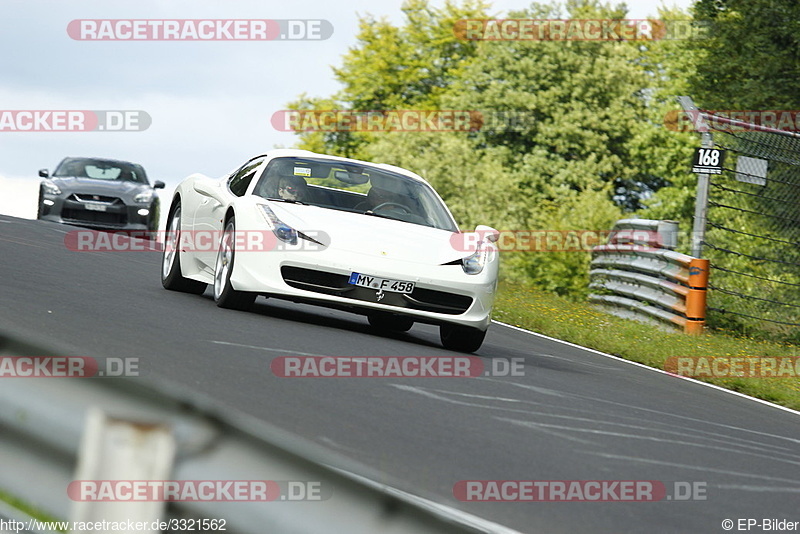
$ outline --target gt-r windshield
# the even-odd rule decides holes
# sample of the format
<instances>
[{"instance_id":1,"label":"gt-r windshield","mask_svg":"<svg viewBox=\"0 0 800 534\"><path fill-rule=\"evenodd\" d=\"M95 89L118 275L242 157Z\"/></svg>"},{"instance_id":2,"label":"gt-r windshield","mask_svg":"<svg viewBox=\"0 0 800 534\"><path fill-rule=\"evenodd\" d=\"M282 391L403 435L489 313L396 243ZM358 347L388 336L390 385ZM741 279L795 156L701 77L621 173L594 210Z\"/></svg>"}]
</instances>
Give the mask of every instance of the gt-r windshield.
<instances>
[{"instance_id":1,"label":"gt-r windshield","mask_svg":"<svg viewBox=\"0 0 800 534\"><path fill-rule=\"evenodd\" d=\"M55 171L52 177L68 177L89 178L98 180L121 181L128 181L145 184L149 183L142 167L136 164L91 158L67 158L61 162Z\"/></svg>"},{"instance_id":2,"label":"gt-r windshield","mask_svg":"<svg viewBox=\"0 0 800 534\"><path fill-rule=\"evenodd\" d=\"M287 157L271 160L256 186L253 193L266 199L303 204L385 218L457 232L457 226L439 198L427 184L392 171L368 165L334 161L318 158L298 158Z\"/></svg>"}]
</instances>

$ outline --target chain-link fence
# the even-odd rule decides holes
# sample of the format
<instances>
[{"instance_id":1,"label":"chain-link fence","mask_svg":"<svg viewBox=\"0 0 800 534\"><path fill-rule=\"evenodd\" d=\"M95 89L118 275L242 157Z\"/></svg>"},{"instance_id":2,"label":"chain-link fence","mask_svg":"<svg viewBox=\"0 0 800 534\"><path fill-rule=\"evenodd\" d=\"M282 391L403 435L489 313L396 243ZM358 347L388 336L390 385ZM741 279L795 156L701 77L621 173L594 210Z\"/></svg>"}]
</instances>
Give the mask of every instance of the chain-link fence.
<instances>
[{"instance_id":1,"label":"chain-link fence","mask_svg":"<svg viewBox=\"0 0 800 534\"><path fill-rule=\"evenodd\" d=\"M705 237L703 241L703 256L711 261L712 276L710 282L708 321L710 326L795 342L800 341L800 212L800 137L797 133L734 120L709 112L703 114L716 147L728 150L722 173L710 176Z\"/></svg>"}]
</instances>

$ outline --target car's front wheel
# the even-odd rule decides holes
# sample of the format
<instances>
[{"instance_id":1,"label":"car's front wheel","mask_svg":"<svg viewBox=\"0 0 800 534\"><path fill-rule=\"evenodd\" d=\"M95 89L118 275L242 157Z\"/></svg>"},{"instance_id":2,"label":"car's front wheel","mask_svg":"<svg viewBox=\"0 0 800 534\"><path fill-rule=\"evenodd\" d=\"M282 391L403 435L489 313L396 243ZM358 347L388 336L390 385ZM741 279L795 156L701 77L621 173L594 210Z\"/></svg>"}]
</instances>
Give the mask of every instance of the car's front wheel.
<instances>
[{"instance_id":1,"label":"car's front wheel","mask_svg":"<svg viewBox=\"0 0 800 534\"><path fill-rule=\"evenodd\" d=\"M38 200L37 215L37 219L42 219L44 214L44 192L42 187L40 187L39 191Z\"/></svg>"},{"instance_id":2,"label":"car's front wheel","mask_svg":"<svg viewBox=\"0 0 800 534\"><path fill-rule=\"evenodd\" d=\"M457 325L445 324L440 326L440 337L442 344L446 349L458 352L473 353L481 347L487 331Z\"/></svg>"},{"instance_id":3,"label":"car's front wheel","mask_svg":"<svg viewBox=\"0 0 800 534\"><path fill-rule=\"evenodd\" d=\"M252 305L257 295L256 293L238 291L233 288L230 281L235 259L235 220L232 216L228 221L222 236L215 265L214 286L214 299L217 305L223 308L244 310Z\"/></svg>"},{"instance_id":4,"label":"car's front wheel","mask_svg":"<svg viewBox=\"0 0 800 534\"><path fill-rule=\"evenodd\" d=\"M180 204L176 204L171 213L167 228L162 259L162 263L161 278L163 287L169 290L179 291L196 294L202 294L205 290L208 284L183 277L181 271L179 249L181 229L181 208Z\"/></svg>"}]
</instances>

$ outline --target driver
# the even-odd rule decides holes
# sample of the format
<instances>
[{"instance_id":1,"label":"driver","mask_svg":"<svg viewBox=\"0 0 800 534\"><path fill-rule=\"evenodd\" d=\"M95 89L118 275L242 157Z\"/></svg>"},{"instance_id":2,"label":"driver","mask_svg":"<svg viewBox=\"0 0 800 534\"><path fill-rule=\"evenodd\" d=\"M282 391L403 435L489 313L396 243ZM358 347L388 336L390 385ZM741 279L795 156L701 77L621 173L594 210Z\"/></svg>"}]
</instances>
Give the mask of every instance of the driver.
<instances>
[{"instance_id":1,"label":"driver","mask_svg":"<svg viewBox=\"0 0 800 534\"><path fill-rule=\"evenodd\" d=\"M355 207L360 211L366 211L373 210L377 207L385 203L389 203L397 205L402 205L399 195L378 187L374 186L369 190L366 200Z\"/></svg>"},{"instance_id":2,"label":"driver","mask_svg":"<svg viewBox=\"0 0 800 534\"><path fill-rule=\"evenodd\" d=\"M305 199L306 188L307 184L303 178L294 176L282 176L279 181L277 193L279 198L287 200L300 201L304 201Z\"/></svg>"},{"instance_id":3,"label":"driver","mask_svg":"<svg viewBox=\"0 0 800 534\"><path fill-rule=\"evenodd\" d=\"M367 201L370 205L370 208L373 209L383 203L395 201L395 195L387 190L376 187L372 187L368 193L367 197Z\"/></svg>"}]
</instances>

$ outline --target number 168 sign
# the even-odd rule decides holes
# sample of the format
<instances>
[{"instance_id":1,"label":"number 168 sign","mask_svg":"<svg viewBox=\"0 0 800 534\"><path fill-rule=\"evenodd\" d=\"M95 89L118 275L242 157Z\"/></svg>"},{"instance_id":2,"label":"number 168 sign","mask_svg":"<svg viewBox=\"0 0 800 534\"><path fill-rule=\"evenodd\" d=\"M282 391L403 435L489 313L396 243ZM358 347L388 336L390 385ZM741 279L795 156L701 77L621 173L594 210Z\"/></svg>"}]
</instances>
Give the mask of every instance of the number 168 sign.
<instances>
[{"instance_id":1,"label":"number 168 sign","mask_svg":"<svg viewBox=\"0 0 800 534\"><path fill-rule=\"evenodd\" d=\"M724 150L711 148L698 148L695 152L692 165L692 172L700 174L721 174L724 160L726 152Z\"/></svg>"}]
</instances>

